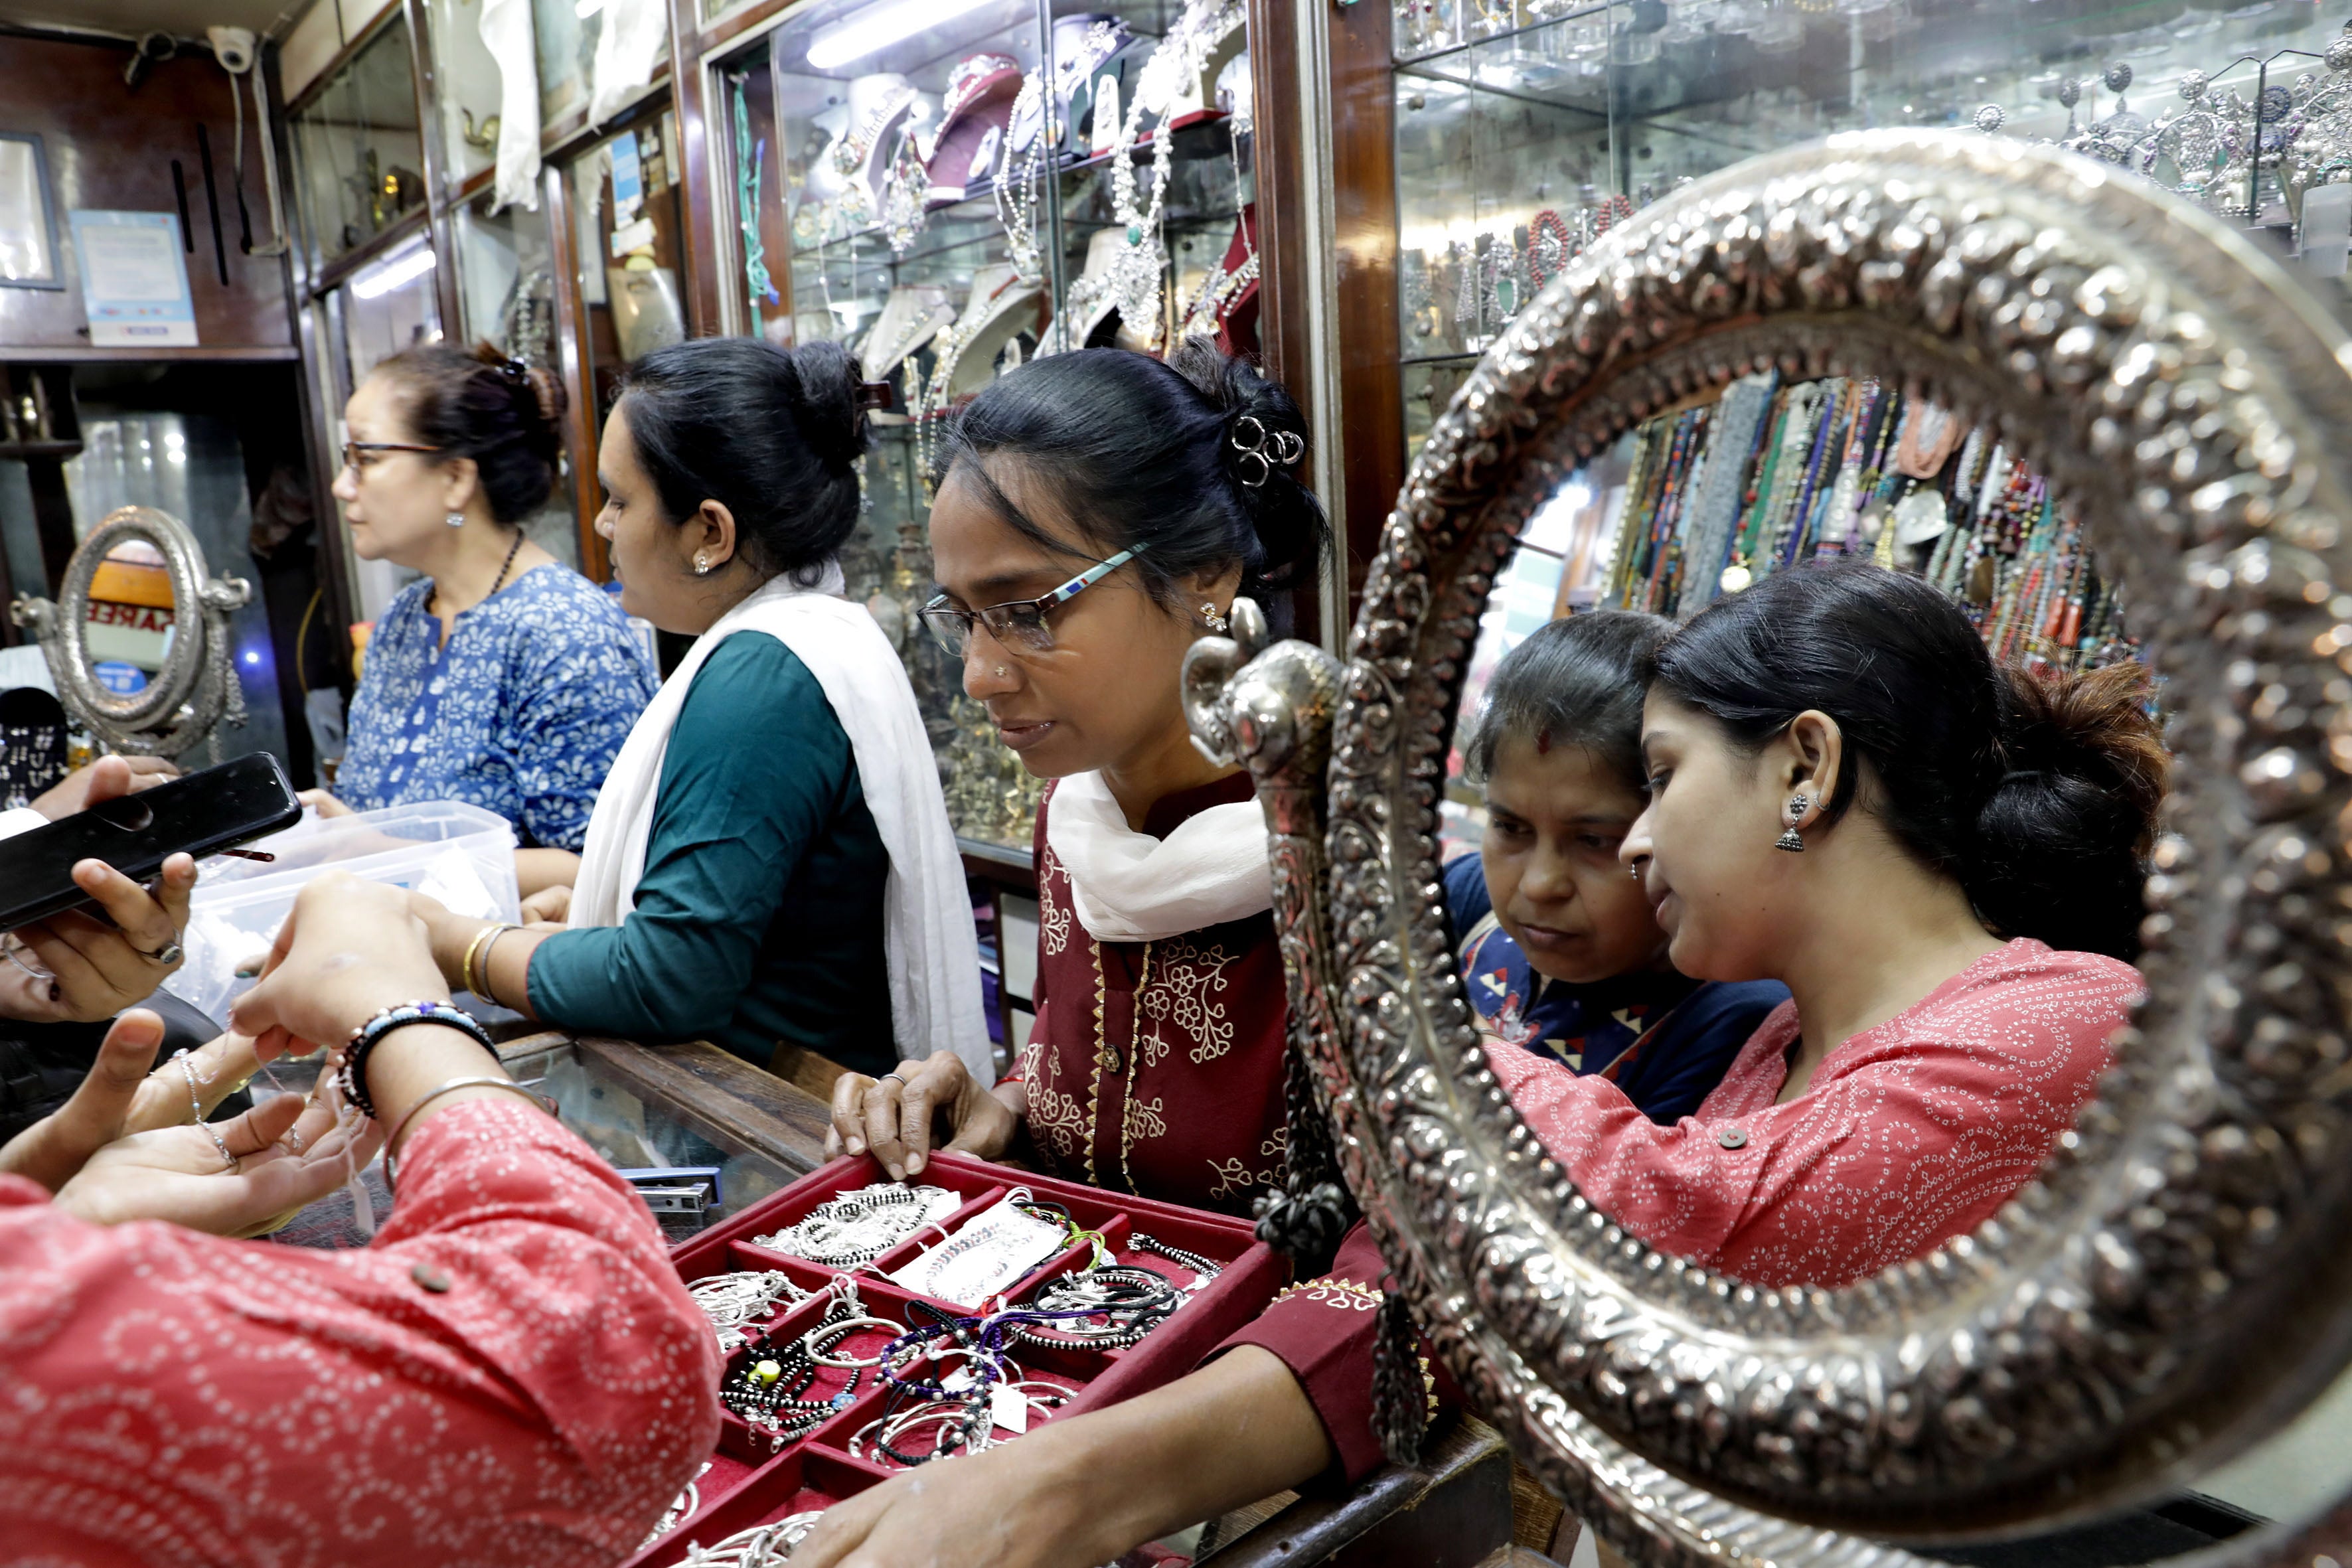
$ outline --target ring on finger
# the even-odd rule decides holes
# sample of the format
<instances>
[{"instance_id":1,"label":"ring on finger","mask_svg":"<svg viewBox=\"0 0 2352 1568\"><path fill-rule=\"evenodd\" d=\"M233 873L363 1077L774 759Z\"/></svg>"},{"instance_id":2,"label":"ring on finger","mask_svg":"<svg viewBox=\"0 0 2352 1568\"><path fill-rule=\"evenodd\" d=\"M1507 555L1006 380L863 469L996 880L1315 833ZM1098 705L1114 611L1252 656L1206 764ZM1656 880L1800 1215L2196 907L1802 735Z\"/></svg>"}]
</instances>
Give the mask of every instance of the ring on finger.
<instances>
[{"instance_id":1,"label":"ring on finger","mask_svg":"<svg viewBox=\"0 0 2352 1568\"><path fill-rule=\"evenodd\" d=\"M132 951L150 962L167 966L177 965L184 956L184 949L180 940L180 931L174 927L173 938L152 953L132 946Z\"/></svg>"}]
</instances>

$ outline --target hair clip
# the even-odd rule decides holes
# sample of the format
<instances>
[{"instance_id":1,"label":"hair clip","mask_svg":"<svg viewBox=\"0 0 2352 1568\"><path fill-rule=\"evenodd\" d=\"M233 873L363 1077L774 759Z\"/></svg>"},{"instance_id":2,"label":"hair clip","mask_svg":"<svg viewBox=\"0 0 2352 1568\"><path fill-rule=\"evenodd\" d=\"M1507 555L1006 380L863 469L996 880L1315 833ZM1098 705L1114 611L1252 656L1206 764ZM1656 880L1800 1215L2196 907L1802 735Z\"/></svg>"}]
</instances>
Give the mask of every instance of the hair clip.
<instances>
[{"instance_id":1,"label":"hair clip","mask_svg":"<svg viewBox=\"0 0 2352 1568\"><path fill-rule=\"evenodd\" d=\"M1259 489L1269 479L1277 467L1287 468L1297 464L1305 453L1305 439L1292 431L1271 431L1256 416L1242 415L1233 421L1230 442L1237 455L1237 465L1254 461L1257 467L1254 478L1245 468L1239 477L1244 488ZM1244 425L1255 433L1244 437Z\"/></svg>"},{"instance_id":2,"label":"hair clip","mask_svg":"<svg viewBox=\"0 0 2352 1568\"><path fill-rule=\"evenodd\" d=\"M529 380L530 367L519 358L509 357L495 366L499 374L512 381L524 382Z\"/></svg>"},{"instance_id":3,"label":"hair clip","mask_svg":"<svg viewBox=\"0 0 2352 1568\"><path fill-rule=\"evenodd\" d=\"M887 381L860 383L856 395L856 405L861 409L887 411L895 405L895 385Z\"/></svg>"}]
</instances>

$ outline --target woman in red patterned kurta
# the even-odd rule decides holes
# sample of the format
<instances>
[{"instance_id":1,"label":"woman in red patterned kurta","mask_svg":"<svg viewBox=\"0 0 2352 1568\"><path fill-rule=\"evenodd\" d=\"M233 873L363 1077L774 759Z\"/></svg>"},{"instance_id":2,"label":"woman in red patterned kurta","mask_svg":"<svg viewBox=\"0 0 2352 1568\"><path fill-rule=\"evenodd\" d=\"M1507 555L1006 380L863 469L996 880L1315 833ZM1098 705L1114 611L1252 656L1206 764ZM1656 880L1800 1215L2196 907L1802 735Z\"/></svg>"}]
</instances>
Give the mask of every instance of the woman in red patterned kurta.
<instances>
[{"instance_id":1,"label":"woman in red patterned kurta","mask_svg":"<svg viewBox=\"0 0 2352 1568\"><path fill-rule=\"evenodd\" d=\"M423 1021L385 1032L363 1068L383 1126L399 1131L397 1203L373 1247L320 1252L198 1234L250 1228L340 1177L336 1136L306 1116L304 1147L285 1137L294 1097L282 1097L214 1131L163 1127L91 1151L74 1133L128 1054L133 1087L154 1040L127 1051L126 1019L75 1103L0 1151L0 1376L10 1415L0 1426L0 1510L6 1561L84 1564L563 1564L615 1561L635 1548L717 1439L719 1352L641 1198L460 1032ZM239 1025L275 1054L289 1039L338 1040L387 1006L447 995L401 891L333 879L312 883L286 923L279 963L236 1007Z\"/></svg>"},{"instance_id":2,"label":"woman in red patterned kurta","mask_svg":"<svg viewBox=\"0 0 2352 1568\"><path fill-rule=\"evenodd\" d=\"M1995 668L1957 605L1918 580L1866 565L1822 563L1782 574L1711 607L1660 648L1643 725L1653 802L1620 853L1645 879L1677 970L1710 979L1782 979L1794 998L1768 1018L1695 1117L1660 1128L1610 1085L1499 1043L1487 1054L1513 1101L1587 1197L1650 1244L1754 1284L1840 1286L1927 1252L1987 1219L2027 1184L2086 1100L2142 987L2135 969L2142 865L2166 772L2137 665L2072 678Z\"/></svg>"},{"instance_id":3,"label":"woman in red patterned kurta","mask_svg":"<svg viewBox=\"0 0 2352 1568\"><path fill-rule=\"evenodd\" d=\"M1297 476L1304 426L1282 389L1200 344L1164 362L1109 349L1053 356L1010 372L968 405L946 446L931 522L936 574L948 595L927 618L965 658L965 683L1033 773L1055 780L1035 835L1041 927L1034 1031L1007 1081L990 1093L940 1056L883 1080L845 1077L835 1091L835 1133L854 1153L870 1145L895 1179L920 1173L937 1117L954 1131L948 1147L988 1157L1006 1152L1106 1188L1242 1215L1282 1177L1286 991L1272 921L1265 828L1247 775L1206 761L1192 746L1177 695L1181 657L1198 637L1222 628L1234 597L1314 570L1325 525ZM1047 1426L1019 1443L927 1467L835 1507L794 1563L954 1563L959 1568L1103 1563L1153 1537L1332 1471L1360 1476L1381 1459L1370 1425L1371 1345L1383 1264L1359 1226L1326 1276L1292 1289L1189 1377L1113 1408Z\"/></svg>"}]
</instances>

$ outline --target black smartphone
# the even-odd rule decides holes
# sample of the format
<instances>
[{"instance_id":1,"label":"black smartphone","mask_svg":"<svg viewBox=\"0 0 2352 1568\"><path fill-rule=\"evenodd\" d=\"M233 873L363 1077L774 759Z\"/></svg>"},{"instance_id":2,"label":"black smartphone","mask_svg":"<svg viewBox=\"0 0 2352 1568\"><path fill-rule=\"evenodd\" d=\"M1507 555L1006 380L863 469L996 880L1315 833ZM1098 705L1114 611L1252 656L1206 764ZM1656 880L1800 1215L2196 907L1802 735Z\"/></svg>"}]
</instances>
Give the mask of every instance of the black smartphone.
<instances>
[{"instance_id":1,"label":"black smartphone","mask_svg":"<svg viewBox=\"0 0 2352 1568\"><path fill-rule=\"evenodd\" d=\"M278 761L268 753L256 753L181 776L140 793L98 804L58 822L0 840L0 931L16 929L94 902L71 879L71 867L87 858L103 861L135 881L150 882L171 855L185 851L198 859L290 826L300 819L302 807Z\"/></svg>"}]
</instances>

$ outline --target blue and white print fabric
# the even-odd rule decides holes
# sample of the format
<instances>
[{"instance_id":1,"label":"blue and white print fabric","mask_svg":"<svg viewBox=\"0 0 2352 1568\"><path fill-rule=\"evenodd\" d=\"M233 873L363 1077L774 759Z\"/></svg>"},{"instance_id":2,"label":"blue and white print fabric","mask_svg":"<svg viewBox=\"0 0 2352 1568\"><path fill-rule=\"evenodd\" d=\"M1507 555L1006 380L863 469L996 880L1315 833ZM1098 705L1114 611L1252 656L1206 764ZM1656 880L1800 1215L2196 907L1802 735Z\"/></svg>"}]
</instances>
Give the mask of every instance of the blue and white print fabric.
<instances>
[{"instance_id":1,"label":"blue and white print fabric","mask_svg":"<svg viewBox=\"0 0 2352 1568\"><path fill-rule=\"evenodd\" d=\"M338 773L335 794L362 811L414 801L456 799L495 811L515 824L520 845L580 849L599 788L630 730L659 685L652 660L614 599L570 568L550 563L531 570L503 590L459 616L446 647L439 647L440 622L427 608L431 581L413 583L395 598L373 629L350 717L348 751Z\"/></svg>"}]
</instances>

